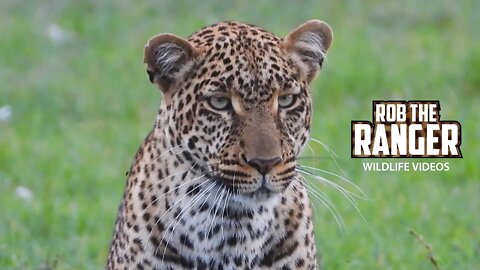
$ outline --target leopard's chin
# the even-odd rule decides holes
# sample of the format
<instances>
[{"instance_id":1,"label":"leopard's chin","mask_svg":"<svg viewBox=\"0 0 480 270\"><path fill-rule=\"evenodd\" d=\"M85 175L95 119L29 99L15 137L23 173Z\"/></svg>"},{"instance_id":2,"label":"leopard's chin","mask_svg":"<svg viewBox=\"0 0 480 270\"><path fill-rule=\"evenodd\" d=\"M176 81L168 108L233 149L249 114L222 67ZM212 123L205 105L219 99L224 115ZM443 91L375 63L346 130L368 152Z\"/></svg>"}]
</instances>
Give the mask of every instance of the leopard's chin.
<instances>
[{"instance_id":1,"label":"leopard's chin","mask_svg":"<svg viewBox=\"0 0 480 270\"><path fill-rule=\"evenodd\" d=\"M279 194L280 192L270 190L270 189L263 185L255 191L250 193L248 193L245 195L255 201L264 201L269 199Z\"/></svg>"},{"instance_id":2,"label":"leopard's chin","mask_svg":"<svg viewBox=\"0 0 480 270\"><path fill-rule=\"evenodd\" d=\"M228 190L232 193L232 200L243 204L244 203L248 204L255 203L262 203L267 201L278 197L282 194L282 190L270 189L267 184L266 186L264 181L255 186L249 186L244 189L239 188L241 187L226 184L224 183L219 183L222 187Z\"/></svg>"},{"instance_id":3,"label":"leopard's chin","mask_svg":"<svg viewBox=\"0 0 480 270\"><path fill-rule=\"evenodd\" d=\"M252 192L236 193L231 197L232 202L233 204L237 204L237 207L242 208L239 206L246 206L251 207L259 204L260 203L264 203L271 200L279 197L280 193L281 192L272 191L265 187L261 187L256 190Z\"/></svg>"}]
</instances>

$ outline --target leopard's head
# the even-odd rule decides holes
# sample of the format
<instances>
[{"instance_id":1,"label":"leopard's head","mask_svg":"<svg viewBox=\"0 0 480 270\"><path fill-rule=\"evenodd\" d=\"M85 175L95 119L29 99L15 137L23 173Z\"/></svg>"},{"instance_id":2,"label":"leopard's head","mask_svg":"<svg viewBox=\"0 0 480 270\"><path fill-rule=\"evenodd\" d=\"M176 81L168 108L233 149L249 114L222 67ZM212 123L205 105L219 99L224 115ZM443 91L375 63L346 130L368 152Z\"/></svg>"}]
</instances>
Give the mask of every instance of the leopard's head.
<instances>
[{"instance_id":1,"label":"leopard's head","mask_svg":"<svg viewBox=\"0 0 480 270\"><path fill-rule=\"evenodd\" d=\"M275 194L284 190L296 175L295 169L298 156L308 139L311 121L311 99L309 85L322 66L326 52L331 45L332 31L326 23L316 20L311 20L297 27L284 38L280 38L258 27L235 22L220 23L201 29L186 39L170 34L162 34L151 38L145 48L145 61L150 80L162 90L163 98L158 119L158 127L163 126L161 131L168 139L169 147L181 147L179 158L203 170L212 180L231 189L236 193L247 196L260 193Z\"/></svg>"}]
</instances>

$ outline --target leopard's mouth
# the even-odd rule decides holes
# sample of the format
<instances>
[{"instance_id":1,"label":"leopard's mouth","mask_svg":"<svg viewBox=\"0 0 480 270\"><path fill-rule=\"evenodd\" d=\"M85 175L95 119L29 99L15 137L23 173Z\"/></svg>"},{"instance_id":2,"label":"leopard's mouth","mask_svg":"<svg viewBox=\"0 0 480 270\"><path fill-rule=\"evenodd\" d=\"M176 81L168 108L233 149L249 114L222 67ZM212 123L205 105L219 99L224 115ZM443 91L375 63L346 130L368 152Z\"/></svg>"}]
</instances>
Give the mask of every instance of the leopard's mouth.
<instances>
[{"instance_id":1,"label":"leopard's mouth","mask_svg":"<svg viewBox=\"0 0 480 270\"><path fill-rule=\"evenodd\" d=\"M237 178L231 177L224 175L214 166L199 166L200 170L204 174L219 187L224 189L237 197L241 197L244 199L251 199L260 200L269 198L274 197L282 192L284 188L273 187L269 182L269 177L274 177L271 175L258 175L246 178L242 178L238 177Z\"/></svg>"},{"instance_id":2,"label":"leopard's mouth","mask_svg":"<svg viewBox=\"0 0 480 270\"><path fill-rule=\"evenodd\" d=\"M266 182L266 176L262 176L262 180L252 181L252 184L247 185L235 184L234 183L233 179L229 179L221 176L215 175L210 175L209 178L216 182L219 186L229 191L233 194L240 197L257 200L262 200L267 199L281 193L280 191L271 189L267 186Z\"/></svg>"}]
</instances>

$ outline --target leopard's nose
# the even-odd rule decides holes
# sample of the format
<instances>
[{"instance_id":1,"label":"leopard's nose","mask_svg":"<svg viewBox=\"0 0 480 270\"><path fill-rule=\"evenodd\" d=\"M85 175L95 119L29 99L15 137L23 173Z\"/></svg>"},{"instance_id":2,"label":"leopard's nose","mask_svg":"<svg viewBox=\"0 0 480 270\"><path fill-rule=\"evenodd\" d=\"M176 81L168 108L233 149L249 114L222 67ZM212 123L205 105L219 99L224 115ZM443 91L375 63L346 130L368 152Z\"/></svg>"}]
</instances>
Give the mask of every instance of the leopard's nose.
<instances>
[{"instance_id":1,"label":"leopard's nose","mask_svg":"<svg viewBox=\"0 0 480 270\"><path fill-rule=\"evenodd\" d=\"M276 158L268 159L262 159L256 158L249 160L247 160L248 164L256 169L260 174L265 175L271 171L282 159L281 157L274 157Z\"/></svg>"}]
</instances>

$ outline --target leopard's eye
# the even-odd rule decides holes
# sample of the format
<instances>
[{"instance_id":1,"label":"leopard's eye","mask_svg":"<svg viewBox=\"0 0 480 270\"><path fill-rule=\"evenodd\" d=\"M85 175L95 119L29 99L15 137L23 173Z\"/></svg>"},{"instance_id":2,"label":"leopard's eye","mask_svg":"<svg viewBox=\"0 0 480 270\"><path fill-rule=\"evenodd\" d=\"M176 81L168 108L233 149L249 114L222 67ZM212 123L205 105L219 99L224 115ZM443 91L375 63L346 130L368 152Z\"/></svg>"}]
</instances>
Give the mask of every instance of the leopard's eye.
<instances>
[{"instance_id":1,"label":"leopard's eye","mask_svg":"<svg viewBox=\"0 0 480 270\"><path fill-rule=\"evenodd\" d=\"M230 100L228 97L224 96L213 96L209 98L207 100L209 104L213 109L220 110L225 110L229 108L230 106Z\"/></svg>"},{"instance_id":2,"label":"leopard's eye","mask_svg":"<svg viewBox=\"0 0 480 270\"><path fill-rule=\"evenodd\" d=\"M278 104L280 108L287 108L293 105L295 101L296 97L297 96L291 95L283 95L278 97Z\"/></svg>"}]
</instances>

